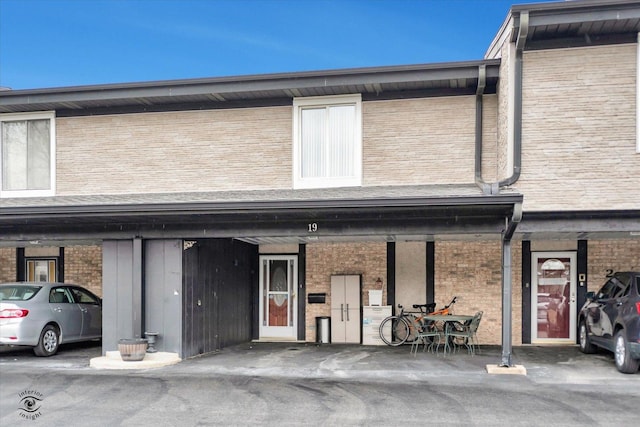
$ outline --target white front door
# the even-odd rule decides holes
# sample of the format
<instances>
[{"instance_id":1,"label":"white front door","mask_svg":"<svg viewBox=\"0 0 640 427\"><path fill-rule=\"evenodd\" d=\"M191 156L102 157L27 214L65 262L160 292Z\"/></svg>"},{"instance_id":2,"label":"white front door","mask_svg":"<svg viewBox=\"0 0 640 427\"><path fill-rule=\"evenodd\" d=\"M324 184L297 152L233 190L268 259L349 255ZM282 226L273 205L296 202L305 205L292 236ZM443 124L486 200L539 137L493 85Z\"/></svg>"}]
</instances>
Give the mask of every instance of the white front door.
<instances>
[{"instance_id":1,"label":"white front door","mask_svg":"<svg viewBox=\"0 0 640 427\"><path fill-rule=\"evenodd\" d=\"M531 292L532 306L532 341L542 343L576 343L576 326L577 304L576 294L577 282L577 258L575 252L533 252L532 257L532 288Z\"/></svg>"},{"instance_id":2,"label":"white front door","mask_svg":"<svg viewBox=\"0 0 640 427\"><path fill-rule=\"evenodd\" d=\"M297 336L297 255L269 255L271 256L260 256L260 339L278 338L295 340Z\"/></svg>"}]
</instances>

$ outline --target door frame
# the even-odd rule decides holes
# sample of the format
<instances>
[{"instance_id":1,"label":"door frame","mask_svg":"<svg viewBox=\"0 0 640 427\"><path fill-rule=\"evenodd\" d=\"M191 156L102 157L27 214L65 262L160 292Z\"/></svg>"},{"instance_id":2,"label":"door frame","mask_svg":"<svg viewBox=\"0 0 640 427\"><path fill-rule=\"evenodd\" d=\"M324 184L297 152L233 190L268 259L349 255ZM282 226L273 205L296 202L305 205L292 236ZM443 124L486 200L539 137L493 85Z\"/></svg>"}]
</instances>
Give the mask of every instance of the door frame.
<instances>
[{"instance_id":1,"label":"door frame","mask_svg":"<svg viewBox=\"0 0 640 427\"><path fill-rule=\"evenodd\" d=\"M284 254L278 255L259 255L259 262L259 339L297 340L299 315L298 310L299 299L297 290L298 274L298 255ZM269 309L265 305L265 290L268 283L264 283L268 276L268 262L274 260L283 260L288 261L288 272L287 276L288 284L288 293L289 307L288 311L291 316L289 326L275 327L265 325L265 318L268 314L264 311Z\"/></svg>"},{"instance_id":2,"label":"door frame","mask_svg":"<svg viewBox=\"0 0 640 427\"><path fill-rule=\"evenodd\" d=\"M577 292L578 288L577 277L577 251L531 251L531 296L530 300L531 306L531 343L542 343L573 344L576 342L577 330ZM538 261L541 258L569 258L570 265L569 278L570 289L569 290L569 337L565 338L560 338L538 337L538 324L537 320L538 312L537 308L538 286L538 279L537 275Z\"/></svg>"}]
</instances>

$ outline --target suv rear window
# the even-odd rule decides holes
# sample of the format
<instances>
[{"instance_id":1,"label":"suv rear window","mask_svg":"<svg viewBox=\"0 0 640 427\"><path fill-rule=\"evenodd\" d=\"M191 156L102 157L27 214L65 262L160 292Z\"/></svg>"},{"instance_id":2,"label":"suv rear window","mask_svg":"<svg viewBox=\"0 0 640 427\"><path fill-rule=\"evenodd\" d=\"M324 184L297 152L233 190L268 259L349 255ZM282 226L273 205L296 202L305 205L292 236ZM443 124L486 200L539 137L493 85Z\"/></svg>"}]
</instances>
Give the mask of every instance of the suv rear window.
<instances>
[{"instance_id":1,"label":"suv rear window","mask_svg":"<svg viewBox=\"0 0 640 427\"><path fill-rule=\"evenodd\" d=\"M25 301L30 299L37 294L42 287L40 286L25 286L7 285L5 286L0 286L0 301Z\"/></svg>"}]
</instances>

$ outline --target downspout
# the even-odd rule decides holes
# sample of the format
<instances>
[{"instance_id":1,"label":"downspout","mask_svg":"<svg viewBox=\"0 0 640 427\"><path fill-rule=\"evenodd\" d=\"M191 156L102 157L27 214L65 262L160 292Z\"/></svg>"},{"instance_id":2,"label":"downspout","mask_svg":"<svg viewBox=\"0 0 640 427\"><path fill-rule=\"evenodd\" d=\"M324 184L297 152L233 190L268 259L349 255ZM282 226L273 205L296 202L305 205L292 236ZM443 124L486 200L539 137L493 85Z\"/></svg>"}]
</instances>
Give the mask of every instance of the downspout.
<instances>
[{"instance_id":1,"label":"downspout","mask_svg":"<svg viewBox=\"0 0 640 427\"><path fill-rule=\"evenodd\" d=\"M522 203L515 203L511 220L506 220L505 229L502 235L502 348L500 367L512 367L512 295L511 240L522 217ZM522 144L522 97L523 75L523 52L529 29L529 11L522 11L520 15L519 29L516 44L516 51L514 75L514 131L513 144L514 148L513 159L513 172L511 176L499 182L499 187L511 186L519 179L521 170Z\"/></svg>"},{"instance_id":2,"label":"downspout","mask_svg":"<svg viewBox=\"0 0 640 427\"><path fill-rule=\"evenodd\" d=\"M529 29L529 11L522 11L520 15L519 28L517 37L514 70L514 111L513 116L514 130L513 143L514 147L513 158L513 171L511 176L498 182L492 183L485 182L482 177L482 146L483 140L482 136L483 122L482 118L483 108L483 95L486 85L486 65L479 66L478 83L476 94L476 114L475 137L475 182L482 189L483 194L490 195L498 194L500 188L510 186L518 181L521 171L522 149L522 115L523 53Z\"/></svg>"},{"instance_id":3,"label":"downspout","mask_svg":"<svg viewBox=\"0 0 640 427\"><path fill-rule=\"evenodd\" d=\"M499 182L499 187L505 187L510 186L517 182L520 176L521 171L522 149L522 98L523 76L523 53L529 30L529 11L520 11L519 28L516 43L514 78L514 114L513 118L514 128L513 145L514 149L513 158L513 171L511 176Z\"/></svg>"}]
</instances>

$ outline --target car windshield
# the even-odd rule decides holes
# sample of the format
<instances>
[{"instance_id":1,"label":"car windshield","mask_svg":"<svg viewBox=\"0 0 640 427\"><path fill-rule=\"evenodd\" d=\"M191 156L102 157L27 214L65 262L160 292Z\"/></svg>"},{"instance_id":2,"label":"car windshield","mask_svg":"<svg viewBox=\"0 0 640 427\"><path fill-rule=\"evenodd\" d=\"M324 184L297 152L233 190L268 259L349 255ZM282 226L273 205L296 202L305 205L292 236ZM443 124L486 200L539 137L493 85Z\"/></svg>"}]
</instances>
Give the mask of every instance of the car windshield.
<instances>
[{"instance_id":1,"label":"car windshield","mask_svg":"<svg viewBox=\"0 0 640 427\"><path fill-rule=\"evenodd\" d=\"M10 285L2 285L0 288L0 301L25 301L30 299L37 294L42 287L40 286L11 285Z\"/></svg>"}]
</instances>

